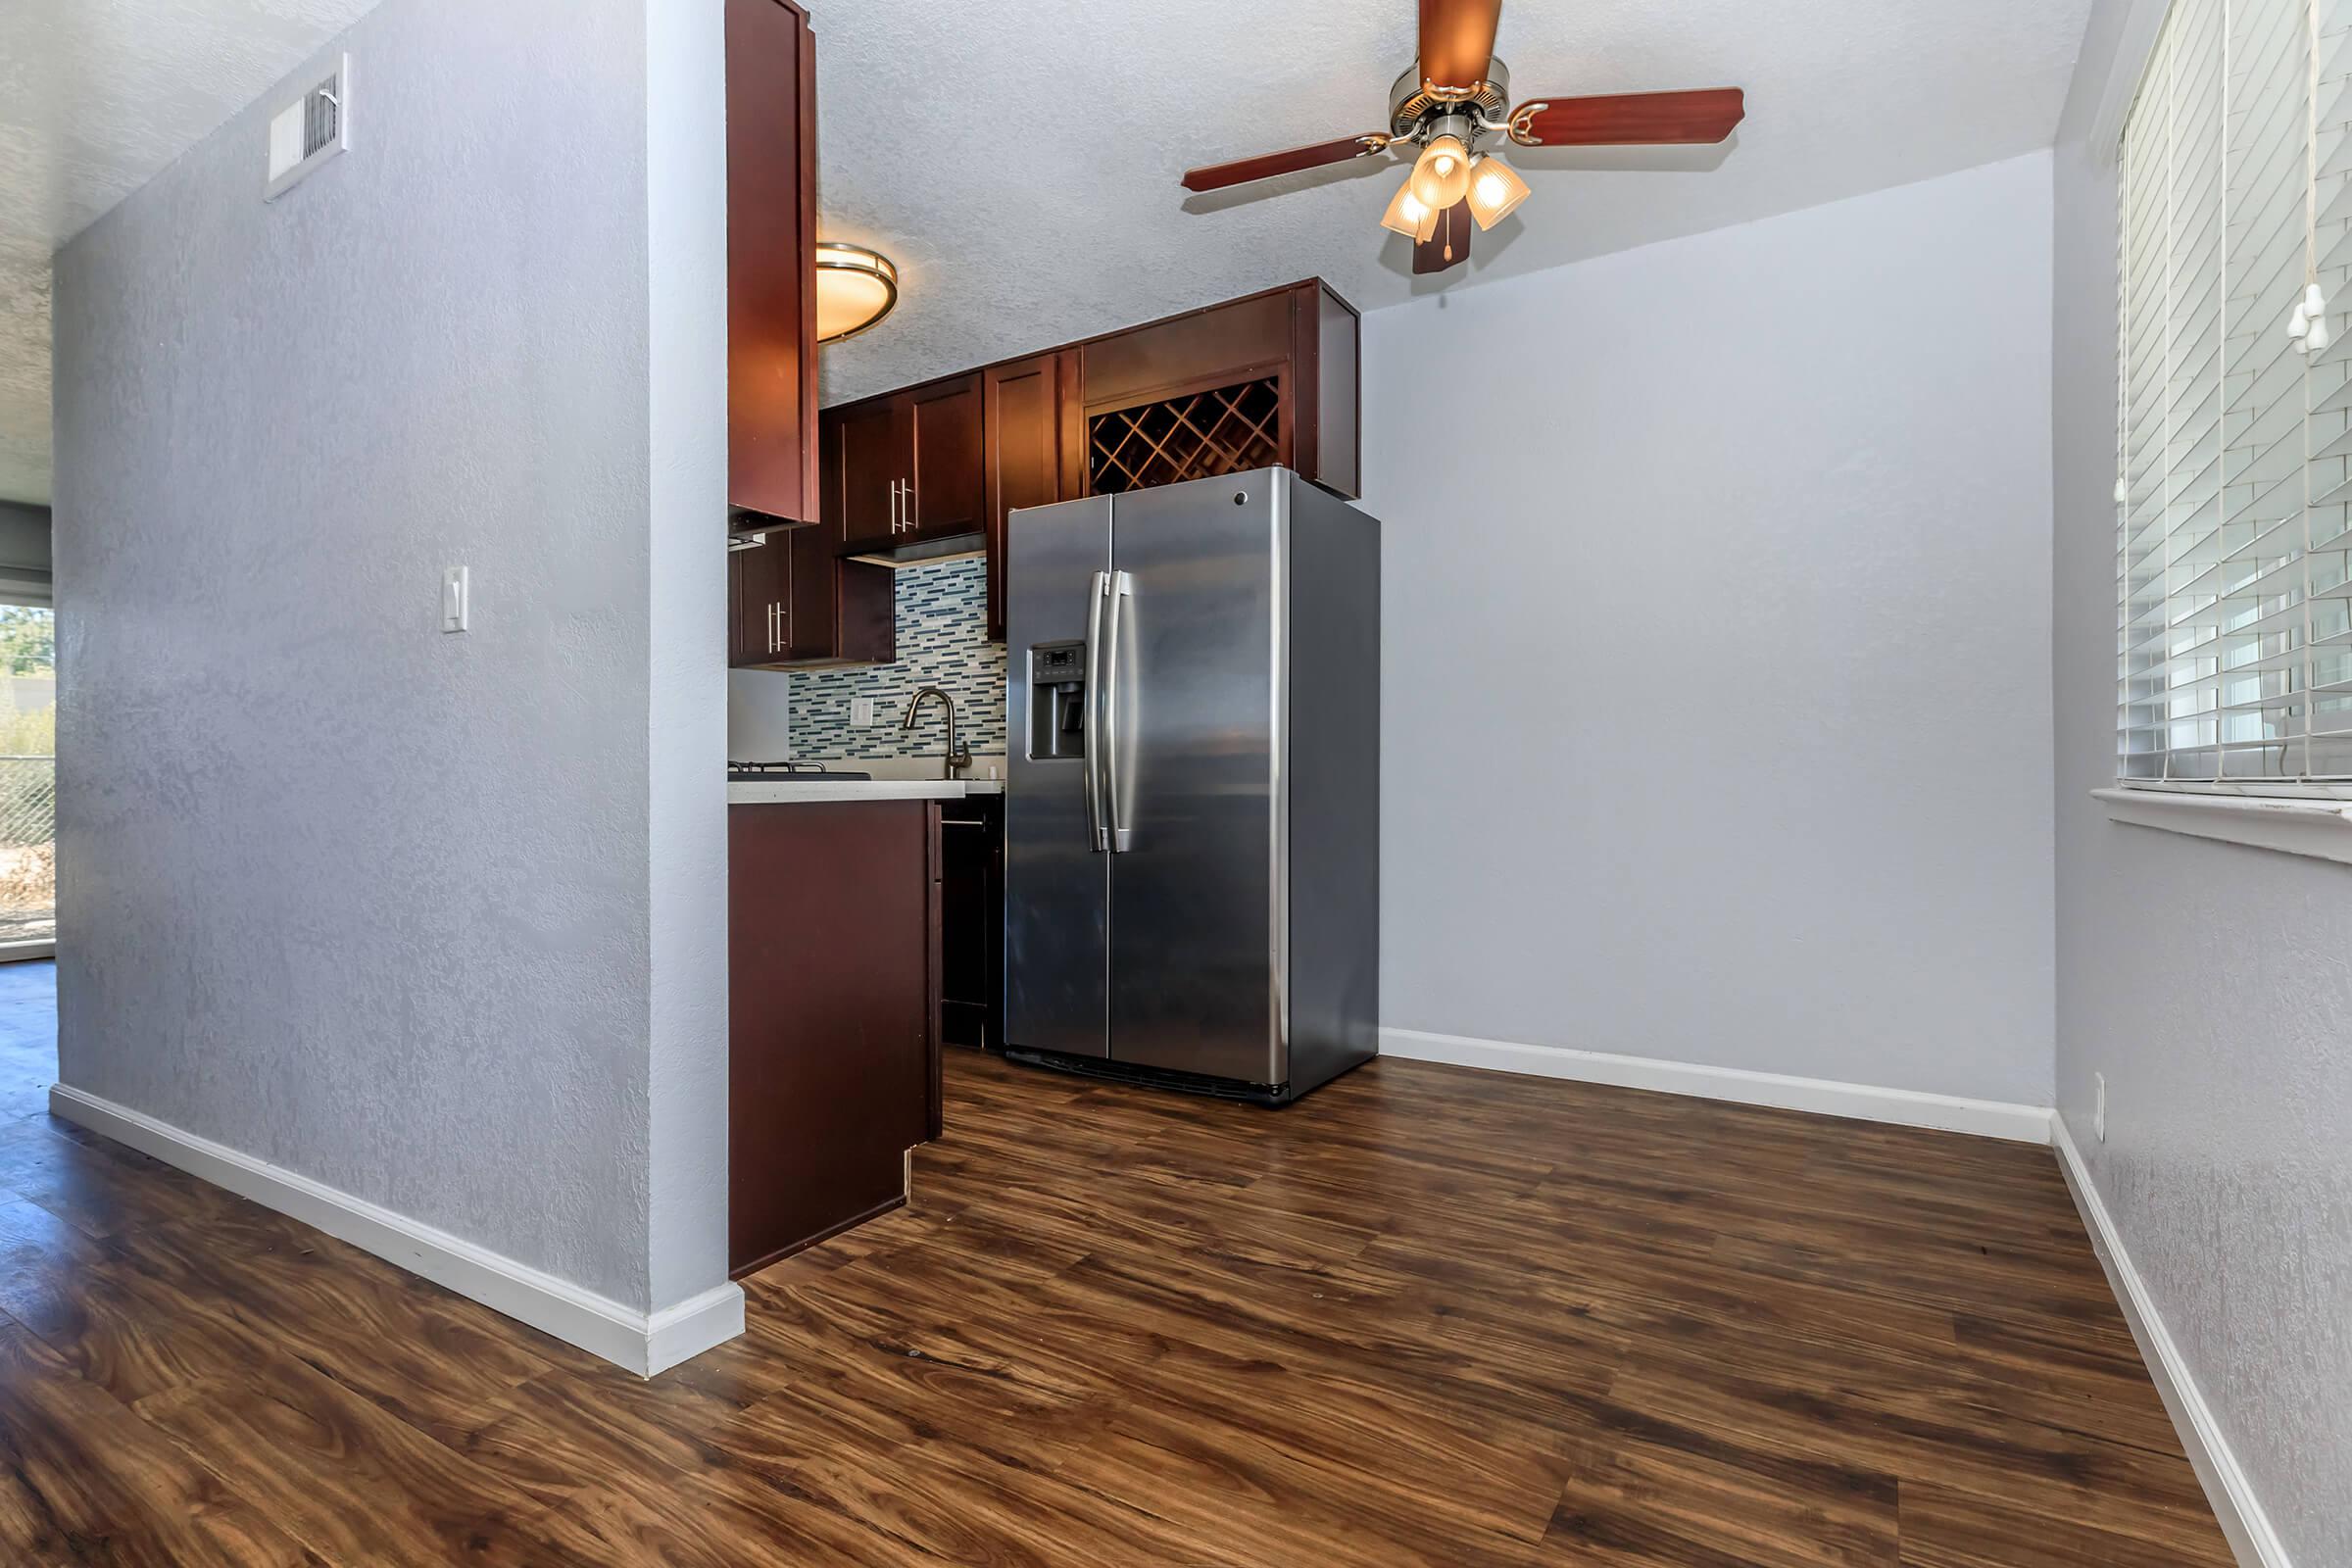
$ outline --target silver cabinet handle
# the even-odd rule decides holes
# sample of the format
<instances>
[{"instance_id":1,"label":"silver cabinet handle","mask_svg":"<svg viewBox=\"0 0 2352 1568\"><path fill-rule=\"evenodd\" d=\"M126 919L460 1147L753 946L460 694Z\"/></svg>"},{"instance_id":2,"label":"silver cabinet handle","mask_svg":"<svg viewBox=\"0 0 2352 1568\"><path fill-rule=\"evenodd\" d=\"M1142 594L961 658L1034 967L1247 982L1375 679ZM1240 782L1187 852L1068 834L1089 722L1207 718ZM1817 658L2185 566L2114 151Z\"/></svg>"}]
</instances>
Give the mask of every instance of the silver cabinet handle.
<instances>
[{"instance_id":1,"label":"silver cabinet handle","mask_svg":"<svg viewBox=\"0 0 2352 1568\"><path fill-rule=\"evenodd\" d=\"M1109 572L1096 571L1090 582L1085 662L1086 699L1081 720L1085 732L1082 781L1090 853L1106 853L1108 846L1102 808L1102 766L1104 736L1101 721L1102 705L1104 606L1109 594Z\"/></svg>"},{"instance_id":2,"label":"silver cabinet handle","mask_svg":"<svg viewBox=\"0 0 2352 1568\"><path fill-rule=\"evenodd\" d=\"M918 525L915 514L912 487L910 479L902 479L900 483L902 500L901 513L906 530L910 532L915 530Z\"/></svg>"},{"instance_id":3,"label":"silver cabinet handle","mask_svg":"<svg viewBox=\"0 0 2352 1568\"><path fill-rule=\"evenodd\" d=\"M1132 601L1134 589L1132 574L1124 570L1107 573L1108 615L1105 635L1109 654L1103 662L1104 689L1100 710L1103 723L1100 736L1103 756L1102 789L1108 846L1112 853L1125 853L1132 848L1132 830L1122 819L1121 784L1119 769L1121 712L1118 701L1124 634L1125 607Z\"/></svg>"}]
</instances>

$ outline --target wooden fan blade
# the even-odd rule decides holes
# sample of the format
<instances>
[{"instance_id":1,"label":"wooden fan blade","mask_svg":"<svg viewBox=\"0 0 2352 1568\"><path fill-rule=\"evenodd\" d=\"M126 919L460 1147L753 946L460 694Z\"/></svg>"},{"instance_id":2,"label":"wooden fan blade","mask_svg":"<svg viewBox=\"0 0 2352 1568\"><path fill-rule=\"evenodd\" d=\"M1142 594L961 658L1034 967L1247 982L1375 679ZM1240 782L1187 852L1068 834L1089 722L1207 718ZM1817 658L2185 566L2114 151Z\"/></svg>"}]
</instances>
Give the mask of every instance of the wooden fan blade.
<instances>
[{"instance_id":1,"label":"wooden fan blade","mask_svg":"<svg viewBox=\"0 0 2352 1568\"><path fill-rule=\"evenodd\" d=\"M1441 272L1468 260L1474 223L1468 201L1464 199L1439 216L1438 222L1429 239L1416 243L1412 270L1417 275Z\"/></svg>"},{"instance_id":2,"label":"wooden fan blade","mask_svg":"<svg viewBox=\"0 0 2352 1568\"><path fill-rule=\"evenodd\" d=\"M1467 96L1486 80L1494 46L1501 0L1419 0L1419 63L1424 83Z\"/></svg>"},{"instance_id":3,"label":"wooden fan blade","mask_svg":"<svg viewBox=\"0 0 2352 1568\"><path fill-rule=\"evenodd\" d=\"M1191 170L1182 176L1182 187L1198 193L1343 162L1385 150L1392 138L1384 134L1368 133L1224 164Z\"/></svg>"},{"instance_id":4,"label":"wooden fan blade","mask_svg":"<svg viewBox=\"0 0 2352 1568\"><path fill-rule=\"evenodd\" d=\"M1721 142L1744 117L1743 90L1737 88L1577 97L1524 102L1510 116L1510 136L1518 144L1532 146L1578 145L1696 144Z\"/></svg>"}]
</instances>

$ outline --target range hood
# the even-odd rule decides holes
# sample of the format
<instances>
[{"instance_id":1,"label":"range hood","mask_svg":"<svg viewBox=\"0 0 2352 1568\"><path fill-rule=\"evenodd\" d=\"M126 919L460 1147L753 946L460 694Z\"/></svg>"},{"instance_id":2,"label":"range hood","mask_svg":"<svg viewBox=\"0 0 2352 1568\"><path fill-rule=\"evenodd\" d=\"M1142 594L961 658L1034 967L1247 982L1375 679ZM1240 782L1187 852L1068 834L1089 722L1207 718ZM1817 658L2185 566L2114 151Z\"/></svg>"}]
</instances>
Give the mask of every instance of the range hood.
<instances>
[{"instance_id":1,"label":"range hood","mask_svg":"<svg viewBox=\"0 0 2352 1568\"><path fill-rule=\"evenodd\" d=\"M816 519L782 516L740 505L729 507L728 529L731 535L788 531L816 525Z\"/></svg>"},{"instance_id":2,"label":"range hood","mask_svg":"<svg viewBox=\"0 0 2352 1568\"><path fill-rule=\"evenodd\" d=\"M985 555L986 539L984 532L975 532L933 539L890 549L853 555L847 559L897 568L928 564L944 561L975 558Z\"/></svg>"}]
</instances>

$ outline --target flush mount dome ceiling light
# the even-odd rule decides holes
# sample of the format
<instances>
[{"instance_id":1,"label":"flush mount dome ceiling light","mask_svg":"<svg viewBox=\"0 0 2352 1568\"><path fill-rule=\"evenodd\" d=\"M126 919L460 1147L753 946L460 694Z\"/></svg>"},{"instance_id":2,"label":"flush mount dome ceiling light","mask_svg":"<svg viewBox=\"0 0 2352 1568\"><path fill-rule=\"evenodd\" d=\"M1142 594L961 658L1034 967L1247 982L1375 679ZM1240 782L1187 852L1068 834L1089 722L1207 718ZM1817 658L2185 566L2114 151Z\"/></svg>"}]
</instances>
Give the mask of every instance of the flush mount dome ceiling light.
<instances>
[{"instance_id":1,"label":"flush mount dome ceiling light","mask_svg":"<svg viewBox=\"0 0 2352 1568\"><path fill-rule=\"evenodd\" d=\"M1480 151L1481 142L1499 135L1522 147L1719 143L1744 117L1743 92L1737 88L1528 100L1510 110L1508 69L1493 55L1501 0L1419 0L1419 58L1391 87L1390 129L1187 172L1184 188L1204 192L1389 151L1415 149L1414 169L1382 217L1383 226L1415 241L1414 272L1440 272L1467 259L1472 222L1485 229L1503 220L1531 194L1526 183L1500 159Z\"/></svg>"},{"instance_id":2,"label":"flush mount dome ceiling light","mask_svg":"<svg viewBox=\"0 0 2352 1568\"><path fill-rule=\"evenodd\" d=\"M817 339L820 344L840 341L865 330L883 319L898 303L898 270L889 259L870 249L843 242L819 241L815 248Z\"/></svg>"}]
</instances>

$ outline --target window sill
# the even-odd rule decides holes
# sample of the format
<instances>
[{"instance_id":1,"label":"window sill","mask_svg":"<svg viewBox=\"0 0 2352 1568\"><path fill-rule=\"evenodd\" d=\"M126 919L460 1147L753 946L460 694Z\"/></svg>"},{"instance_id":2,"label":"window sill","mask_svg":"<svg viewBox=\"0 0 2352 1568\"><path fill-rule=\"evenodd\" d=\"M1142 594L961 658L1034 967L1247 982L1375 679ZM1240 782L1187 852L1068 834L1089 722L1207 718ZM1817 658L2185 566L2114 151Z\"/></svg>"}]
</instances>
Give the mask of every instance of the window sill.
<instances>
[{"instance_id":1,"label":"window sill","mask_svg":"<svg viewBox=\"0 0 2352 1568\"><path fill-rule=\"evenodd\" d=\"M2304 798L2224 796L2115 787L2091 791L2113 821L2352 864L2352 801Z\"/></svg>"}]
</instances>

